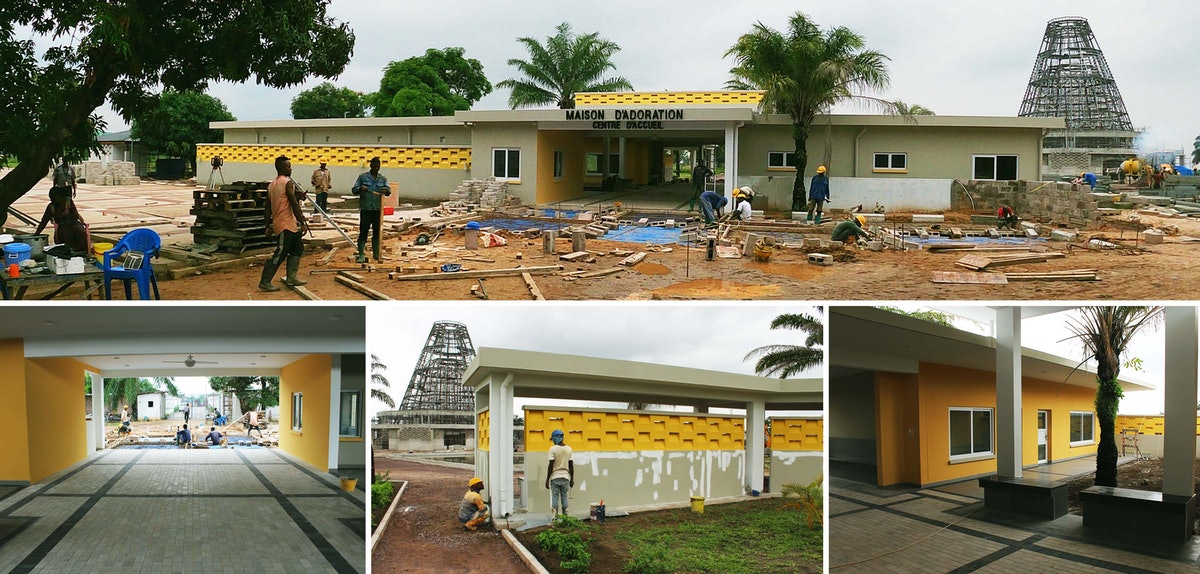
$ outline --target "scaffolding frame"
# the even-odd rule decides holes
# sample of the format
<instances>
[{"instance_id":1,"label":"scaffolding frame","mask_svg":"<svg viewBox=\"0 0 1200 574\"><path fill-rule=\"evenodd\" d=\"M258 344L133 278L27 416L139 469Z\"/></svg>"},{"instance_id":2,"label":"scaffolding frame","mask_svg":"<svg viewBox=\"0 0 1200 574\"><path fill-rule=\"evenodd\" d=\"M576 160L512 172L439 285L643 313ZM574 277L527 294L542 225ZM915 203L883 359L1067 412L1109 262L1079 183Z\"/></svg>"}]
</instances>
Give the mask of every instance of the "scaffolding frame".
<instances>
[{"instance_id":1,"label":"scaffolding frame","mask_svg":"<svg viewBox=\"0 0 1200 574\"><path fill-rule=\"evenodd\" d=\"M437 321L432 326L397 413L397 422L407 424L436 425L474 425L474 391L462 384L462 375L476 355L466 325L451 321Z\"/></svg>"}]
</instances>

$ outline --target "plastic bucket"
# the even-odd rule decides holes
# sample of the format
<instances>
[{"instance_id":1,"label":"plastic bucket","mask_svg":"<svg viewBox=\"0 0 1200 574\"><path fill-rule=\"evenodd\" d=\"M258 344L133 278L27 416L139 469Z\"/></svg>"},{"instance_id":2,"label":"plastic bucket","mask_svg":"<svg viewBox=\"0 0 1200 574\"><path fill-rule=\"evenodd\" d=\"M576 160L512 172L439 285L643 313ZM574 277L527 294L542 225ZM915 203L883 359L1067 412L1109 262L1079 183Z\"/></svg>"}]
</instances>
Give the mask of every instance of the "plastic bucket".
<instances>
[{"instance_id":1,"label":"plastic bucket","mask_svg":"<svg viewBox=\"0 0 1200 574\"><path fill-rule=\"evenodd\" d=\"M14 242L24 243L30 246L30 258L37 260L44 260L44 248L48 246L48 235L42 234L27 234L23 235L14 235Z\"/></svg>"},{"instance_id":2,"label":"plastic bucket","mask_svg":"<svg viewBox=\"0 0 1200 574\"><path fill-rule=\"evenodd\" d=\"M105 252L106 252L114 248L114 243L104 242L95 242L93 246L94 253L97 258L102 258Z\"/></svg>"},{"instance_id":3,"label":"plastic bucket","mask_svg":"<svg viewBox=\"0 0 1200 574\"><path fill-rule=\"evenodd\" d=\"M589 515L591 520L596 523L605 523L605 505L600 503L590 503Z\"/></svg>"},{"instance_id":4,"label":"plastic bucket","mask_svg":"<svg viewBox=\"0 0 1200 574\"><path fill-rule=\"evenodd\" d=\"M392 206L384 206L383 209L383 215L388 216L393 215L394 213L395 208Z\"/></svg>"},{"instance_id":5,"label":"plastic bucket","mask_svg":"<svg viewBox=\"0 0 1200 574\"><path fill-rule=\"evenodd\" d=\"M28 244L20 243L10 243L3 246L5 265L20 264L22 261L30 259L31 248Z\"/></svg>"},{"instance_id":6,"label":"plastic bucket","mask_svg":"<svg viewBox=\"0 0 1200 574\"><path fill-rule=\"evenodd\" d=\"M691 504L691 508L694 513L704 513L704 504L705 498L701 496L690 496Z\"/></svg>"},{"instance_id":7,"label":"plastic bucket","mask_svg":"<svg viewBox=\"0 0 1200 574\"><path fill-rule=\"evenodd\" d=\"M358 478L341 477L340 479L341 489L348 492L351 492L355 490L357 483Z\"/></svg>"}]
</instances>

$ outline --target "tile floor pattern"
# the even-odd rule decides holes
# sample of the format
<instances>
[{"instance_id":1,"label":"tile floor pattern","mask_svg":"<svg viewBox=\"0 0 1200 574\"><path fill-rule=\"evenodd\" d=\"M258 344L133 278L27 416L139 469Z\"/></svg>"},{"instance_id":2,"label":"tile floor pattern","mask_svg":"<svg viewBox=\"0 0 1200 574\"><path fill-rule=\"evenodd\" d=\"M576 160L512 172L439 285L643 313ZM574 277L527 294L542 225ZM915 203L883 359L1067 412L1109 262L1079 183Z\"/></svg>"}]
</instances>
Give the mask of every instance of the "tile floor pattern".
<instances>
[{"instance_id":1,"label":"tile floor pattern","mask_svg":"<svg viewBox=\"0 0 1200 574\"><path fill-rule=\"evenodd\" d=\"M363 492L344 493L333 476L316 470L275 449L240 448L183 450L111 450L99 454L40 483L0 499L0 572L31 573L120 572L124 574L187 572L224 573L365 572L365 505Z\"/></svg>"},{"instance_id":2,"label":"tile floor pattern","mask_svg":"<svg viewBox=\"0 0 1200 574\"><path fill-rule=\"evenodd\" d=\"M1127 544L1099 542L1082 534L1082 517L1071 515L1052 521L1024 520L982 509L983 492L975 479L928 489L881 488L834 476L830 483L829 506L830 573L837 574L861 573L966 572L1013 573L1059 572L1194 573L1200 570L1200 554L1193 543L1170 553L1145 551L1132 542Z\"/></svg>"}]
</instances>

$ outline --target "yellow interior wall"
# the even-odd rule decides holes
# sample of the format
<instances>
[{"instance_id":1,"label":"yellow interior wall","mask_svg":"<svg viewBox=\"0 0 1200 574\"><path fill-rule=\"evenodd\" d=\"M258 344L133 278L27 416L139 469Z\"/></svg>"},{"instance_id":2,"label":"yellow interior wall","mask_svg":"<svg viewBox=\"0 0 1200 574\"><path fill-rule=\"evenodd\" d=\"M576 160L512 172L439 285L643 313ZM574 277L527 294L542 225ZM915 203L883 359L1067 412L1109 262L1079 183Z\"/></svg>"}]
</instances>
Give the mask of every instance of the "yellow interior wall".
<instances>
[{"instance_id":1,"label":"yellow interior wall","mask_svg":"<svg viewBox=\"0 0 1200 574\"><path fill-rule=\"evenodd\" d=\"M84 380L86 370L98 370L76 360L67 358L25 359L26 411L31 431L28 436L30 482L37 482L78 462L87 456Z\"/></svg>"},{"instance_id":2,"label":"yellow interior wall","mask_svg":"<svg viewBox=\"0 0 1200 574\"><path fill-rule=\"evenodd\" d=\"M718 416L627 411L590 411L526 409L525 414L525 447L527 452L547 452L551 445L550 436L554 429L563 429L566 443L576 451L696 450L745 450L745 419Z\"/></svg>"},{"instance_id":3,"label":"yellow interior wall","mask_svg":"<svg viewBox=\"0 0 1200 574\"><path fill-rule=\"evenodd\" d=\"M888 373L877 373L875 383L877 466L877 481L880 487L900 483L916 483L919 479L920 445L917 425L918 411L916 376Z\"/></svg>"},{"instance_id":4,"label":"yellow interior wall","mask_svg":"<svg viewBox=\"0 0 1200 574\"><path fill-rule=\"evenodd\" d=\"M329 469L329 447L331 427L330 414L330 392L332 361L329 354L313 354L290 364L281 369L280 386L280 414L279 445L281 449L317 468L325 471ZM292 431L292 396L296 391L303 394L302 431Z\"/></svg>"},{"instance_id":5,"label":"yellow interior wall","mask_svg":"<svg viewBox=\"0 0 1200 574\"><path fill-rule=\"evenodd\" d=\"M0 365L5 365L0 371L0 421L4 421L6 431L4 440L0 440L0 481L31 482L29 451L29 441L26 388L26 366L24 356L23 339L2 339L0 343Z\"/></svg>"},{"instance_id":6,"label":"yellow interior wall","mask_svg":"<svg viewBox=\"0 0 1200 574\"><path fill-rule=\"evenodd\" d=\"M1092 445L1070 447L1070 411L1094 412L1095 389L1025 378L1023 387L1022 428L1022 466L1037 465L1037 410L1050 410L1048 450L1049 462L1096 453L1099 441L1099 426L1097 417L1093 417L1093 431L1095 440Z\"/></svg>"},{"instance_id":7,"label":"yellow interior wall","mask_svg":"<svg viewBox=\"0 0 1200 574\"><path fill-rule=\"evenodd\" d=\"M539 131L537 145L537 182L536 199L537 203L552 203L581 196L584 179L584 145L582 136L577 133L566 131ZM563 177L556 180L553 175L554 153L557 149L564 152L563 167Z\"/></svg>"}]
</instances>

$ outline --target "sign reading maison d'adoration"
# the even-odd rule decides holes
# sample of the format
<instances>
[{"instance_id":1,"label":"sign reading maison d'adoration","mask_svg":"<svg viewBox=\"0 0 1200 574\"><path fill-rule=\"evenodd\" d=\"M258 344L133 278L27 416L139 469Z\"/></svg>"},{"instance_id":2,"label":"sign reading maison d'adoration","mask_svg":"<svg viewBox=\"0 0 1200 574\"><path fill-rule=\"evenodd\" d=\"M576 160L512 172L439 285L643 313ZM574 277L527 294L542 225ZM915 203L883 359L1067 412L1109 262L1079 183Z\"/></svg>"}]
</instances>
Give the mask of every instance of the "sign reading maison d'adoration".
<instances>
[{"instance_id":1,"label":"sign reading maison d'adoration","mask_svg":"<svg viewBox=\"0 0 1200 574\"><path fill-rule=\"evenodd\" d=\"M564 120L592 121L592 129L664 129L662 122L666 120L683 120L683 109L569 109L564 111Z\"/></svg>"}]
</instances>

